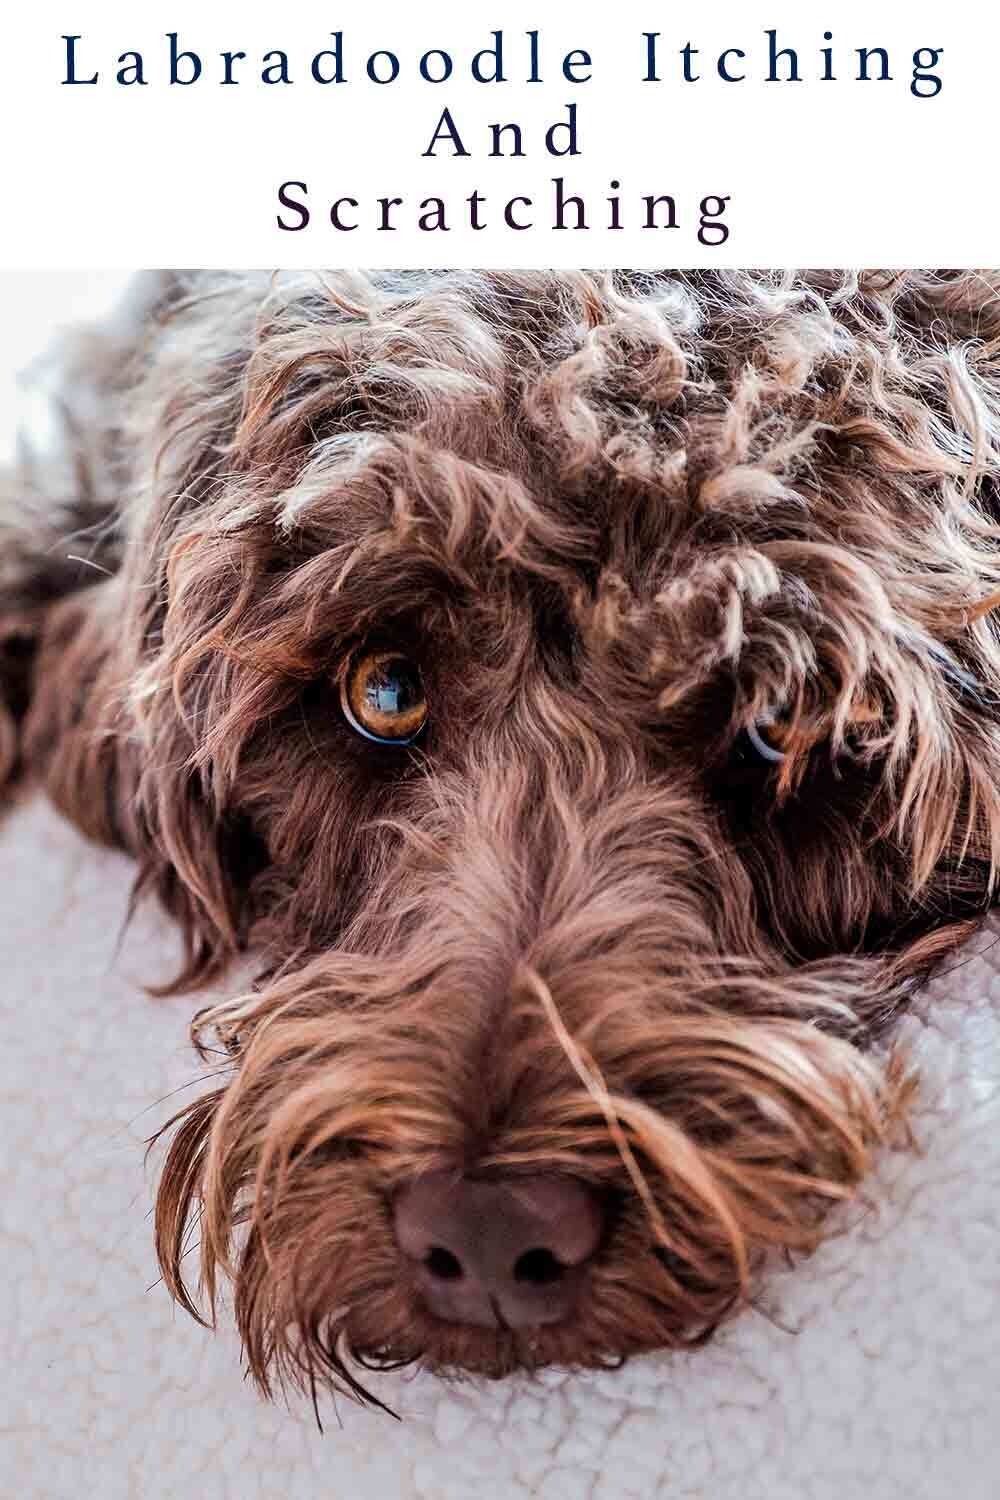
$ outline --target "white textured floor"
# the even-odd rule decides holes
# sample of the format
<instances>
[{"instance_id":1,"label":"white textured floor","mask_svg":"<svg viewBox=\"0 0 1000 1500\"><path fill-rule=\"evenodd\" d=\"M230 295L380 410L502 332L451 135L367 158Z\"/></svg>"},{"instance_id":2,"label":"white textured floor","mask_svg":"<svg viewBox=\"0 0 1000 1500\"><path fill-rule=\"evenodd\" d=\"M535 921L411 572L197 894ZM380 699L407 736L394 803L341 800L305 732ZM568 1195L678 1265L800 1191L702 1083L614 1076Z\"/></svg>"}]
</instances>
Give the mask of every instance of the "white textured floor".
<instances>
[{"instance_id":1,"label":"white textured floor","mask_svg":"<svg viewBox=\"0 0 1000 1500\"><path fill-rule=\"evenodd\" d=\"M139 985L167 972L175 939L155 912L144 911L116 950L131 877L127 860L87 847L40 802L28 799L0 824L0 1493L24 1500L277 1500L487 1500L507 1496L562 1500L997 1500L1000 1488L1000 944L935 984L903 1028L924 1068L924 1099L916 1121L924 1154L886 1158L871 1190L878 1210L859 1217L808 1264L770 1283L768 1305L787 1332L757 1313L746 1313L702 1353L636 1361L617 1374L450 1388L429 1379L386 1379L379 1388L406 1418L401 1425L341 1403L342 1429L329 1410L326 1436L319 1437L307 1412L264 1407L240 1378L237 1343L228 1329L213 1337L174 1310L156 1279L148 1221L151 1183L142 1166L142 1140L176 1102L162 1097L198 1075L185 1035L195 999L150 1000Z\"/></svg>"}]
</instances>

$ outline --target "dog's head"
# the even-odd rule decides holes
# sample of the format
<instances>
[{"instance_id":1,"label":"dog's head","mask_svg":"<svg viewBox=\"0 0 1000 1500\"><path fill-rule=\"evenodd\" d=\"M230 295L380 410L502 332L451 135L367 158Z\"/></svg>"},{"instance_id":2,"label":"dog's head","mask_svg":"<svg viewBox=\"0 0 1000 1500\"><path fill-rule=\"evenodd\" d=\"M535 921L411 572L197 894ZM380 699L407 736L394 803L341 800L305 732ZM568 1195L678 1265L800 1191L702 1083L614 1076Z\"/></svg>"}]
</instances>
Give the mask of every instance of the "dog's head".
<instances>
[{"instance_id":1,"label":"dog's head","mask_svg":"<svg viewBox=\"0 0 1000 1500\"><path fill-rule=\"evenodd\" d=\"M148 873L188 930L193 980L249 939L264 950L269 977L254 996L200 1017L198 1038L225 1051L222 1084L177 1120L157 1203L159 1251L170 1288L193 1310L181 1271L187 1228L200 1212L201 1272L211 1296L220 1267L234 1277L237 1315L256 1379L357 1384L357 1365L410 1361L496 1373L544 1363L591 1364L703 1337L747 1295L763 1254L814 1246L824 1206L851 1194L905 1103L906 1077L865 1052L936 957L951 949L989 900L997 854L1000 654L989 612L1000 589L1000 550L992 513L1000 391L995 290L970 277L428 275L221 285L168 320L137 411L149 430L148 480L125 577L129 732L137 746L136 824Z\"/></svg>"}]
</instances>

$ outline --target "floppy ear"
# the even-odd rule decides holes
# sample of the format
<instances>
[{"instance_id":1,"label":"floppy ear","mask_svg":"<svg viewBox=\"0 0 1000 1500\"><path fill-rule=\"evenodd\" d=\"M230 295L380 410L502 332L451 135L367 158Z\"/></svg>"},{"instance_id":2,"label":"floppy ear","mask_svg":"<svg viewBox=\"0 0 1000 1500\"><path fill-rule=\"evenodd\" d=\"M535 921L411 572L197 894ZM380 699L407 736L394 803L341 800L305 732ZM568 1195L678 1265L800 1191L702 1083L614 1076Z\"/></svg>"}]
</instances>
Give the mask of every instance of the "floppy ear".
<instances>
[{"instance_id":1,"label":"floppy ear","mask_svg":"<svg viewBox=\"0 0 1000 1500\"><path fill-rule=\"evenodd\" d=\"M227 608L221 601L213 607L211 590L193 597L186 583L188 561L218 584L212 549L199 534L189 534L171 547L167 565L166 602L159 630L159 645L129 684L130 714L142 752L135 794L144 867L136 890L152 889L182 927L187 945L187 963L173 988L197 985L218 972L244 946L251 919L251 888L255 877L268 862L265 849L233 802L233 779L222 765L223 755L209 732L226 690L214 669L220 646L219 613Z\"/></svg>"},{"instance_id":2,"label":"floppy ear","mask_svg":"<svg viewBox=\"0 0 1000 1500\"><path fill-rule=\"evenodd\" d=\"M246 892L259 864L259 852L241 824L219 805L193 758L191 737L176 712L161 712L154 725L145 723L135 704L136 679L128 673L128 658L122 650L122 587L116 578L52 605L41 624L31 666L32 692L21 734L17 736L18 755L41 782L56 807L88 838L127 850L140 862L133 901L148 891L156 894L181 928L185 943L184 964L168 990L197 985L220 970L243 943Z\"/></svg>"}]
</instances>

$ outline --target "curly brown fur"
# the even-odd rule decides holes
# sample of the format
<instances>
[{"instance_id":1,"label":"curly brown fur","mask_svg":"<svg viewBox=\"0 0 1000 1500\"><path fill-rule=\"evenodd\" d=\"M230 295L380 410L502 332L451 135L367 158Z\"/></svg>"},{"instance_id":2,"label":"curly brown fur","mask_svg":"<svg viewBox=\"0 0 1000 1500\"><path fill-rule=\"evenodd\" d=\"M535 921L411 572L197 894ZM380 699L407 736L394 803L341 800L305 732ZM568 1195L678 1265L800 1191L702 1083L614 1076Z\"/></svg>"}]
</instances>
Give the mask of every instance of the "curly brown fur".
<instances>
[{"instance_id":1,"label":"curly brown fur","mask_svg":"<svg viewBox=\"0 0 1000 1500\"><path fill-rule=\"evenodd\" d=\"M183 1255L195 1227L209 1306L225 1273L258 1385L330 1383L364 1397L361 1369L410 1361L495 1374L547 1364L598 1365L643 1349L697 1342L749 1298L765 1255L815 1247L827 1205L850 1196L904 1116L911 1083L899 1058L882 1065L870 1050L936 960L964 938L992 900L1000 839L1000 646L990 612L1000 597L1000 276L962 273L437 273L198 277L174 283L146 319L128 378L95 402L115 473L113 522L122 562L87 588L31 585L33 532L2 551L13 616L29 594L42 633L31 682L7 689L19 752L78 826L128 848L185 933L188 958L178 984L199 984L248 944L263 954L260 989L195 1020L196 1041L223 1050L223 1084L176 1118L158 1195L156 1235L167 1286L196 1315ZM443 1324L423 1310L393 1242L390 1203L402 1184L436 1169L571 1173L605 1194L612 1218L576 1320L519 1333ZM339 709L338 682L356 646L389 640L419 660L432 717L413 750L385 749L356 737ZM745 757L748 729L780 725L781 766Z\"/></svg>"}]
</instances>

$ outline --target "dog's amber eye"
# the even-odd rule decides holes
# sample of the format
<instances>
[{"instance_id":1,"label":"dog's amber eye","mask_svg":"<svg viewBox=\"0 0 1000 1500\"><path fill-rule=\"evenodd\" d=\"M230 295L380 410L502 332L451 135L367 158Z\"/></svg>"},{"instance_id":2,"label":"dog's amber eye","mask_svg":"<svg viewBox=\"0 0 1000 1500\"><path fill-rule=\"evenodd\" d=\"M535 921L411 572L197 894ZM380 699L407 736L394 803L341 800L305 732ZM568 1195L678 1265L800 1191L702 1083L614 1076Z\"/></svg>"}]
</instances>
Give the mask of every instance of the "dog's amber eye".
<instances>
[{"instance_id":1,"label":"dog's amber eye","mask_svg":"<svg viewBox=\"0 0 1000 1500\"><path fill-rule=\"evenodd\" d=\"M411 743L419 734L426 723L428 710L419 669L410 659L396 650L387 649L368 652L353 659L341 681L341 704L347 722L364 737L378 743L400 745Z\"/></svg>"}]
</instances>

